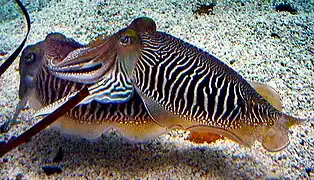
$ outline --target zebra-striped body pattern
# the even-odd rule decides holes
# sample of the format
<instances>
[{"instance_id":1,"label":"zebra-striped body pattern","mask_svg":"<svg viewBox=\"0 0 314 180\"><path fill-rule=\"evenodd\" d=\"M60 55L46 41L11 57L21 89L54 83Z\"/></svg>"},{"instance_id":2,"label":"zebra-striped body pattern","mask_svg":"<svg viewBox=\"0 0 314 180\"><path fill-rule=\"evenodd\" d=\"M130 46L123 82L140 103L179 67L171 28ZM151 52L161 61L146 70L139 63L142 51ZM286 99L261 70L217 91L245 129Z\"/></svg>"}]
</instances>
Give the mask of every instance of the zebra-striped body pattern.
<instances>
[{"instance_id":1,"label":"zebra-striped body pattern","mask_svg":"<svg viewBox=\"0 0 314 180\"><path fill-rule=\"evenodd\" d=\"M120 103L116 104L112 103L108 104L104 103L100 103L94 100L89 103L85 104L81 104L76 107L67 114L72 118L78 123L84 124L101 123L107 121L121 123L133 123L132 120L133 118L134 124L146 123L150 118L141 100L136 93L129 102L124 103ZM71 93L77 91L78 83L57 78L51 74L50 74L48 68L42 67L35 78L35 87L36 96L43 106L49 105Z\"/></svg>"},{"instance_id":2,"label":"zebra-striped body pattern","mask_svg":"<svg viewBox=\"0 0 314 180\"><path fill-rule=\"evenodd\" d=\"M278 151L286 147L289 143L288 133L287 129L291 126L302 122L305 120L286 115L280 111L282 107L277 94L273 89L265 85L253 82L249 83L242 78L238 73L210 54L192 45L170 35L166 33L155 31L149 31L143 33L139 32L142 44L142 49L140 57L136 60L136 65L132 72L131 78L135 86L136 91L140 94L152 118L162 126L170 128L177 127L194 131L206 131L219 134L227 137L242 144L249 146L257 140L269 151Z\"/></svg>"},{"instance_id":3,"label":"zebra-striped body pattern","mask_svg":"<svg viewBox=\"0 0 314 180\"><path fill-rule=\"evenodd\" d=\"M157 33L147 33L141 34L143 45L143 49L140 57L134 70L134 80L142 93L151 98L170 112L187 120L196 121L212 126L228 129L240 128L242 124L255 126L262 123L266 123L273 124L278 117L279 113L250 86L240 75L211 55L193 46L165 33L155 32Z\"/></svg>"}]
</instances>

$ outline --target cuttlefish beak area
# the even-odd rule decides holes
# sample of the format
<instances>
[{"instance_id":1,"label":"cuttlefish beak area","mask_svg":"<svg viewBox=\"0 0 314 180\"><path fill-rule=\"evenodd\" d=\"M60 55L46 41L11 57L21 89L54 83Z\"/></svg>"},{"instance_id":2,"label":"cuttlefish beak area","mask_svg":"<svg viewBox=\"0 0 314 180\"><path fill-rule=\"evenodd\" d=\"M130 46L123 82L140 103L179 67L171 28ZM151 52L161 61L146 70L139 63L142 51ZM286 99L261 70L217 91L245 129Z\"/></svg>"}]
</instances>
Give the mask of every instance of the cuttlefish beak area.
<instances>
[{"instance_id":1,"label":"cuttlefish beak area","mask_svg":"<svg viewBox=\"0 0 314 180\"><path fill-rule=\"evenodd\" d=\"M47 66L51 73L57 77L62 79L76 82L81 83L91 84L97 82L99 79L110 71L116 60L117 51L116 42L116 35L109 37L102 35L98 37L97 36L96 40L90 43L86 46L79 48L69 53L65 58L58 62L48 62Z\"/></svg>"}]
</instances>

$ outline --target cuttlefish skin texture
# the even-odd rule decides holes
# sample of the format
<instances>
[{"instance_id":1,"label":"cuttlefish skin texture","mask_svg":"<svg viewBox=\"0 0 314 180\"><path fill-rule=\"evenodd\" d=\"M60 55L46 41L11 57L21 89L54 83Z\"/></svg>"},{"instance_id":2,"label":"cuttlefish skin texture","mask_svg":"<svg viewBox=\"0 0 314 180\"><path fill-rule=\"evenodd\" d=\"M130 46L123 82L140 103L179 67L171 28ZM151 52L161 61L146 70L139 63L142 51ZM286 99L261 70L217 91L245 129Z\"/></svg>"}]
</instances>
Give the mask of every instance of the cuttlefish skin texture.
<instances>
[{"instance_id":1,"label":"cuttlefish skin texture","mask_svg":"<svg viewBox=\"0 0 314 180\"><path fill-rule=\"evenodd\" d=\"M115 129L128 139L136 141L145 141L156 137L166 131L164 128L156 124L150 117L145 109L144 105L138 95L134 94L132 98L127 103L111 104L105 104L93 101L87 104L82 104L77 106L57 121L53 126L59 127L62 132L73 134L88 138L96 138L109 129ZM51 74L47 67L48 61L52 61L57 62L63 60L69 53L76 49L86 47L58 33L48 34L45 40L34 45L29 46L25 48L22 54L20 62L20 73L21 77L19 94L21 98L26 98L23 96L29 95L28 100L30 107L37 110L49 106L53 107L51 104L71 93L77 91L77 86L81 83L78 83L58 78ZM29 91L32 93L25 93Z\"/></svg>"},{"instance_id":2,"label":"cuttlefish skin texture","mask_svg":"<svg viewBox=\"0 0 314 180\"><path fill-rule=\"evenodd\" d=\"M169 128L180 128L187 129L191 131L207 131L216 133L222 135L247 146L251 145L257 140L261 142L264 148L270 151L279 151L286 147L289 143L288 128L293 125L303 122L304 120L292 117L280 112L281 108L281 104L273 101L278 101L277 95L268 97L272 90L266 86L256 83L249 83L232 69L216 58L208 53L192 45L170 35L165 33L156 31L157 32L150 32L140 33L143 49L134 69L131 78L136 87L137 91L143 99L147 109L154 120L162 126Z\"/></svg>"}]
</instances>

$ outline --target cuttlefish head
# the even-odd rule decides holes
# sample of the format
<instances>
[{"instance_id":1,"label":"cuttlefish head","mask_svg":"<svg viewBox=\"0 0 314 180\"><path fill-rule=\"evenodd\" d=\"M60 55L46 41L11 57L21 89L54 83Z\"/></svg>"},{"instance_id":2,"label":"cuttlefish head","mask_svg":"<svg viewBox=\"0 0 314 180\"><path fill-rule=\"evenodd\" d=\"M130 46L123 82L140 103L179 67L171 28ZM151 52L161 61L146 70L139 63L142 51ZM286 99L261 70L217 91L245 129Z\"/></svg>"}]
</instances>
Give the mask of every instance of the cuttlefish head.
<instances>
[{"instance_id":1,"label":"cuttlefish head","mask_svg":"<svg viewBox=\"0 0 314 180\"><path fill-rule=\"evenodd\" d=\"M155 22L149 18L143 17L136 19L127 27L108 37L106 36L101 36L97 38L86 47L78 49L72 52L64 59L60 62L55 63L53 62L48 63L47 65L52 74L62 79L68 80L81 83L92 84L97 82L113 70L118 66L125 68L126 73L130 74L136 63L136 61L140 55L142 49L142 45L140 35L141 32L152 31L156 30Z\"/></svg>"},{"instance_id":2,"label":"cuttlefish head","mask_svg":"<svg viewBox=\"0 0 314 180\"><path fill-rule=\"evenodd\" d=\"M59 33L51 33L46 36L45 40L38 43L34 45L30 45L26 47L23 51L20 59L19 68L20 79L19 94L19 98L21 99L25 96L26 92L34 87L35 83L35 78L41 67L48 61L52 61L56 62L60 61L66 57L68 53L74 50L83 46L71 39L67 38L63 35Z\"/></svg>"},{"instance_id":3,"label":"cuttlefish head","mask_svg":"<svg viewBox=\"0 0 314 180\"><path fill-rule=\"evenodd\" d=\"M22 99L25 95L28 89L32 89L34 85L34 78L39 68L38 68L42 63L43 51L39 48L37 47L42 45L42 42L39 43L35 45L27 46L23 51L20 59L19 68L20 77L19 94L19 98Z\"/></svg>"}]
</instances>

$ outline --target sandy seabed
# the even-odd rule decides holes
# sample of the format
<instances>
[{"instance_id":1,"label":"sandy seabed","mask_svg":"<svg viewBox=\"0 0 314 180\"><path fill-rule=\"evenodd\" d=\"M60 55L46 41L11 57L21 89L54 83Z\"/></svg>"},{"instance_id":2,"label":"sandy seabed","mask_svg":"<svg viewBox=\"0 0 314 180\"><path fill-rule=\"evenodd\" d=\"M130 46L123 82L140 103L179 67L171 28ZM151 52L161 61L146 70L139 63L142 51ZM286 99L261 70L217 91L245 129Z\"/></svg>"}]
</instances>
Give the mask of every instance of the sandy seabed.
<instances>
[{"instance_id":1,"label":"sandy seabed","mask_svg":"<svg viewBox=\"0 0 314 180\"><path fill-rule=\"evenodd\" d=\"M60 32L82 43L88 43L100 34L111 34L126 26L136 17L147 16L155 20L160 31L164 31L193 44L211 53L233 68L248 80L265 83L275 88L281 97L284 111L292 115L305 118L314 117L314 13L314 1L297 1L292 4L299 10L296 15L286 12L275 12L274 5L266 2L258 4L253 1L217 1L213 15L196 15L192 13L198 5L193 0L173 1L175 0L147 1L143 4L140 0L126 1L79 1L61 0L34 7L38 1L27 1L33 26L26 44L33 44L44 39L49 32ZM249 149L225 139L212 144L195 144L185 140L188 135L187 131L174 131L144 143L132 143L124 141L120 136L112 132L92 141L63 135L57 131L49 129L35 136L32 140L9 153L0 160L0 179L41 179L45 178L58 179L209 179L276 179L280 178L297 179L314 179L314 122L309 122L290 130L290 145L283 151L276 153L266 152L259 143ZM18 86L19 80L17 60L0 79L0 124L12 115L18 102ZM0 21L0 50L10 53L0 58L0 64L8 57L22 40L25 33L25 22L21 15L10 20ZM0 135L0 140L6 140L23 132L38 120L29 120L34 112L30 109L26 109L19 118L22 122L8 133ZM41 166L56 165L62 168L62 173L48 176L44 173ZM58 163L52 162L60 146L64 149L64 159ZM12 6L16 6L13 1L9 1Z\"/></svg>"}]
</instances>

